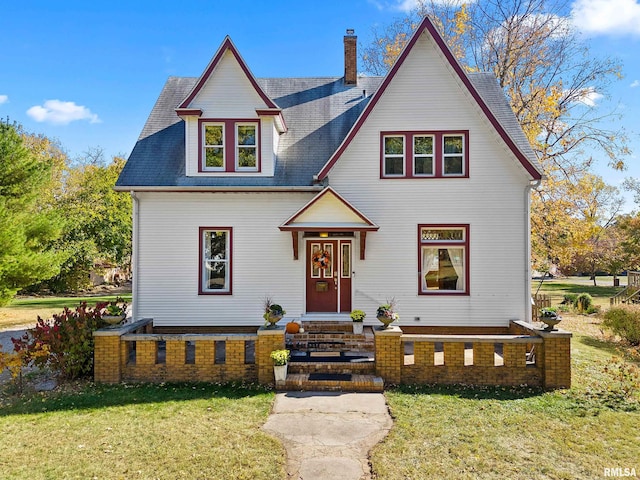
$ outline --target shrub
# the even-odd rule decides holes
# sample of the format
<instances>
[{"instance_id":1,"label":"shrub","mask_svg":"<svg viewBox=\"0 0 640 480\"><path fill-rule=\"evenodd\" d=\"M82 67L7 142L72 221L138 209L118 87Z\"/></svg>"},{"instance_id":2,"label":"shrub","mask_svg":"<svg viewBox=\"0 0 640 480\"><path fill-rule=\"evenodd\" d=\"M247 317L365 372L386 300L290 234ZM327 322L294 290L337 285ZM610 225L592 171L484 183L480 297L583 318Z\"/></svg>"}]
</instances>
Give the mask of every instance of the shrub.
<instances>
[{"instance_id":1,"label":"shrub","mask_svg":"<svg viewBox=\"0 0 640 480\"><path fill-rule=\"evenodd\" d=\"M587 293L582 293L578 295L576 300L574 304L575 307L579 313L586 313L593 304L593 299L591 295Z\"/></svg>"},{"instance_id":2,"label":"shrub","mask_svg":"<svg viewBox=\"0 0 640 480\"><path fill-rule=\"evenodd\" d=\"M602 325L609 329L614 333L627 341L633 345L640 345L640 307L635 305L623 305L609 309L604 315L604 320Z\"/></svg>"},{"instance_id":3,"label":"shrub","mask_svg":"<svg viewBox=\"0 0 640 480\"><path fill-rule=\"evenodd\" d=\"M565 294L561 303L561 304L566 305L575 306L578 296L578 294L574 293L568 293L566 294Z\"/></svg>"},{"instance_id":4,"label":"shrub","mask_svg":"<svg viewBox=\"0 0 640 480\"><path fill-rule=\"evenodd\" d=\"M32 362L37 366L50 368L54 372L64 377L73 379L78 377L91 375L93 368L94 342L92 332L105 325L100 315L107 304L99 304L94 308L88 308L85 301L73 310L66 308L59 314L54 314L52 319L44 320L39 317L36 326L28 330L20 339L12 339L15 351L22 353L26 363Z\"/></svg>"},{"instance_id":5,"label":"shrub","mask_svg":"<svg viewBox=\"0 0 640 480\"><path fill-rule=\"evenodd\" d=\"M585 313L588 314L596 314L600 313L601 309L602 308L598 305L592 305L587 309Z\"/></svg>"}]
</instances>

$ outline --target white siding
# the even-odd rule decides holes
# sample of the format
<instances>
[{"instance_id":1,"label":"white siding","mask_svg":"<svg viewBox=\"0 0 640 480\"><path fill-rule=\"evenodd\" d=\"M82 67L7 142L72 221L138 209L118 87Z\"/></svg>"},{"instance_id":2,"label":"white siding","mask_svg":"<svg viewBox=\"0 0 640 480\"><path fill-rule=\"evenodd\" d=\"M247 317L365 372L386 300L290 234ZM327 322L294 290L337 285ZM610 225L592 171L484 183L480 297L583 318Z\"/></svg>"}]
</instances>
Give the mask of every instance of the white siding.
<instances>
[{"instance_id":1,"label":"white siding","mask_svg":"<svg viewBox=\"0 0 640 480\"><path fill-rule=\"evenodd\" d=\"M299 317L303 310L304 292L304 260L293 261L291 233L281 231L276 227L312 198L313 194L291 193L139 193L140 202L138 296L138 317L153 317L155 325L256 325L262 325L262 299L269 294L287 310L287 317ZM233 233L233 295L198 295L199 269L199 227L233 227ZM301 258L304 258L301 241Z\"/></svg>"},{"instance_id":2,"label":"white siding","mask_svg":"<svg viewBox=\"0 0 640 480\"><path fill-rule=\"evenodd\" d=\"M203 117L228 118L256 118L255 108L266 108L267 106L253 86L230 50L227 50L216 66L206 83L190 104L189 108L200 108L203 112Z\"/></svg>"},{"instance_id":3,"label":"white siding","mask_svg":"<svg viewBox=\"0 0 640 480\"><path fill-rule=\"evenodd\" d=\"M263 108L267 106L255 89L231 52L227 51L222 57L206 83L188 107L202 109L202 118L229 119L259 119L255 109ZM261 156L262 168L260 173L243 172L242 176L273 176L274 168L274 153L277 147L277 135L272 117L261 117ZM198 172L198 117L189 117L185 123L186 153L186 176L237 176L239 173L211 172ZM231 145L225 148L235 148Z\"/></svg>"},{"instance_id":4,"label":"white siding","mask_svg":"<svg viewBox=\"0 0 640 480\"><path fill-rule=\"evenodd\" d=\"M339 223L358 224L366 224L357 214L347 207L330 192L314 203L312 207L303 212L296 218L294 223L316 223L335 224Z\"/></svg>"},{"instance_id":5,"label":"white siding","mask_svg":"<svg viewBox=\"0 0 640 480\"><path fill-rule=\"evenodd\" d=\"M524 170L498 137L477 106L471 103L448 67L443 66L442 59L427 35L423 35L354 140L329 174L330 185L381 228L367 235L366 261L359 261L359 255L354 255L354 308L362 308L374 317L377 304L390 297L398 299L402 325L506 326L510 319L525 319L529 303L526 288L526 217L525 190L528 180ZM380 132L390 130L470 130L470 178L380 180ZM470 296L418 296L418 224L440 224L445 223L470 224Z\"/></svg>"}]
</instances>

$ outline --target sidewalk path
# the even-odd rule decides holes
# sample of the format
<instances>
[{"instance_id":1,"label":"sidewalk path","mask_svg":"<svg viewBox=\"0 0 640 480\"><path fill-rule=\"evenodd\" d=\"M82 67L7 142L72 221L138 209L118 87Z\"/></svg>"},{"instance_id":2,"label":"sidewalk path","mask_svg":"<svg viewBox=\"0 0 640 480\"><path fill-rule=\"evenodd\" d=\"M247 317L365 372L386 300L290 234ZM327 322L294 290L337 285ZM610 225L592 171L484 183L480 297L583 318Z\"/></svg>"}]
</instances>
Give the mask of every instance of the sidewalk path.
<instances>
[{"instance_id":1,"label":"sidewalk path","mask_svg":"<svg viewBox=\"0 0 640 480\"><path fill-rule=\"evenodd\" d=\"M377 393L289 392L277 394L272 413L263 427L264 430L282 440L287 452L287 470L289 479L318 480L358 480L371 478L368 460L368 453L372 447L386 436L393 424L383 394Z\"/></svg>"}]
</instances>

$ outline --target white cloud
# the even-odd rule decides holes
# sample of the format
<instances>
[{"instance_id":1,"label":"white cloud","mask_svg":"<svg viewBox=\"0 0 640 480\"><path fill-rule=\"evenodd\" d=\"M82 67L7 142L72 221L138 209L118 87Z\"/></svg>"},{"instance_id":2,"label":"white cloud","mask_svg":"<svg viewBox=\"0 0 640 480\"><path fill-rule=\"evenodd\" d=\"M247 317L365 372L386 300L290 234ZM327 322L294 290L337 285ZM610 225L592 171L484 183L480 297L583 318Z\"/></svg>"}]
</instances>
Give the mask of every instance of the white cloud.
<instances>
[{"instance_id":1,"label":"white cloud","mask_svg":"<svg viewBox=\"0 0 640 480\"><path fill-rule=\"evenodd\" d=\"M640 0L577 0L573 3L571 15L574 23L582 32L605 35L607 34L616 35L636 35L640 36Z\"/></svg>"},{"instance_id":2,"label":"white cloud","mask_svg":"<svg viewBox=\"0 0 640 480\"><path fill-rule=\"evenodd\" d=\"M0 104L6 103L8 100L8 96L6 95L0 95Z\"/></svg>"},{"instance_id":3,"label":"white cloud","mask_svg":"<svg viewBox=\"0 0 640 480\"><path fill-rule=\"evenodd\" d=\"M631 88L635 88L640 86L640 80L634 80L630 85Z\"/></svg>"},{"instance_id":4,"label":"white cloud","mask_svg":"<svg viewBox=\"0 0 640 480\"><path fill-rule=\"evenodd\" d=\"M396 1L395 9L405 12L409 12L415 9L418 5L418 1L416 0L398 0L400 1Z\"/></svg>"},{"instance_id":5,"label":"white cloud","mask_svg":"<svg viewBox=\"0 0 640 480\"><path fill-rule=\"evenodd\" d=\"M90 123L99 123L100 121L97 114L92 113L89 109L83 106L77 105L73 102L66 102L55 99L55 100L46 100L42 106L38 105L29 108L26 113L33 119L38 122L46 122L58 125L66 125L73 121L82 120L89 120Z\"/></svg>"},{"instance_id":6,"label":"white cloud","mask_svg":"<svg viewBox=\"0 0 640 480\"><path fill-rule=\"evenodd\" d=\"M604 96L598 93L592 88L587 88L582 91L578 101L589 107L595 107L597 102Z\"/></svg>"}]
</instances>

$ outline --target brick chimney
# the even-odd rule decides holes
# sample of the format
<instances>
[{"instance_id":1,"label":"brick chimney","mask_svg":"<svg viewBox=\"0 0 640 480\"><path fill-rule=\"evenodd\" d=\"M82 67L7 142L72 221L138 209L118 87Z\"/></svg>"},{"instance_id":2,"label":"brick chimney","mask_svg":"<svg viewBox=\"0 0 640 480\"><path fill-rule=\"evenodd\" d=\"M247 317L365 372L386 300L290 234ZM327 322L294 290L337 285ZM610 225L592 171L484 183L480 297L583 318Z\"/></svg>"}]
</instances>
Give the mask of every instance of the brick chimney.
<instances>
[{"instance_id":1,"label":"brick chimney","mask_svg":"<svg viewBox=\"0 0 640 480\"><path fill-rule=\"evenodd\" d=\"M347 29L344 38L344 81L345 85L357 85L357 37L354 33L354 29Z\"/></svg>"}]
</instances>

